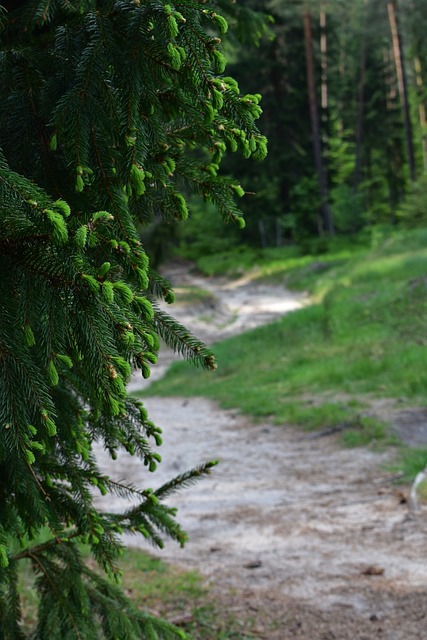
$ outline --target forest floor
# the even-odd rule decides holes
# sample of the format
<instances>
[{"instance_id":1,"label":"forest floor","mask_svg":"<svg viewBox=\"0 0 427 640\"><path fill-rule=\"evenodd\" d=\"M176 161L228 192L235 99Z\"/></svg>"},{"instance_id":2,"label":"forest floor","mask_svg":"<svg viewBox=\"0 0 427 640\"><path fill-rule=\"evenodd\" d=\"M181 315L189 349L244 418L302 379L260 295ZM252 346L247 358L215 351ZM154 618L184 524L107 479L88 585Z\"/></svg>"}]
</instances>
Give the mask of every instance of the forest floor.
<instances>
[{"instance_id":1,"label":"forest floor","mask_svg":"<svg viewBox=\"0 0 427 640\"><path fill-rule=\"evenodd\" d=\"M235 411L223 410L203 398L150 398L144 400L152 420L164 429L164 443L161 450L164 461L150 481L157 486L177 474L213 458L221 461L210 476L168 500L179 509L179 520L191 538L183 550L169 542L160 555L165 560L188 569L197 569L206 579L224 609L241 619L252 620L245 637L272 640L302 639L307 640L425 640L427 636L427 515L423 510L415 516L408 511L408 487L397 487L387 467L394 457L392 448L378 453L365 448L345 449L334 434L321 436L299 431L291 425L274 425L267 422L256 423ZM271 320L305 302L303 297L277 286L253 284L248 277L233 281L194 276L184 265L167 274L176 285L200 287L210 292L203 304L175 304L172 314L209 344ZM114 476L146 487L148 474L139 461L124 455L115 463ZM405 413L409 432L422 442L426 426L425 416L417 409ZM172 359L166 351L156 368L159 377ZM384 403L376 409L393 422L394 408ZM142 388L141 380L132 382L133 391ZM128 545L135 545L137 538L131 538Z\"/></svg>"}]
</instances>

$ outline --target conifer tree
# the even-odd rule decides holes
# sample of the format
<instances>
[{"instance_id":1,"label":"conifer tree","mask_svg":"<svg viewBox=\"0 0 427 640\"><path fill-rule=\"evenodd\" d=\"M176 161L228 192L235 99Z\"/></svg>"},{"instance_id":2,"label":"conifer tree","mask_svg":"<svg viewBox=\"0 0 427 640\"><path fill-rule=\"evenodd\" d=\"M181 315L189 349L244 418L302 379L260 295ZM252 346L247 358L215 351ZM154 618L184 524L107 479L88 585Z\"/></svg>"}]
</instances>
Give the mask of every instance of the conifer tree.
<instances>
[{"instance_id":1,"label":"conifer tree","mask_svg":"<svg viewBox=\"0 0 427 640\"><path fill-rule=\"evenodd\" d=\"M187 218L187 194L196 193L215 205L226 221L244 226L236 199L245 192L235 180L218 174L222 155L229 150L260 158L266 154L266 141L254 124L260 114L259 95L241 95L235 79L227 76L219 38L228 26L215 1L181 0L176 3L155 0L34 0L3 2L0 11L1 46L0 51L0 266L2 277L0 298L0 639L13 640L29 637L39 640L184 638L182 631L134 609L114 580L120 579L117 563L122 547L121 532L139 533L160 548L166 535L183 545L186 535L175 519L175 510L162 502L176 489L210 470L211 462L184 474L156 490L120 484L99 471L92 444L100 443L114 460L121 448L140 458L150 474L160 461L151 444L162 442L159 428L151 422L142 403L127 396L126 384L135 369L146 379L157 357L160 338L200 366L215 368L214 354L155 304L158 299L174 301L170 284L152 271L137 229L159 214L167 221ZM23 560L31 563L39 600L37 627L26 634L22 626L18 575ZM93 504L94 493L127 495L138 503L122 513L99 512ZM82 559L78 548L86 542L102 571L91 569Z\"/></svg>"}]
</instances>

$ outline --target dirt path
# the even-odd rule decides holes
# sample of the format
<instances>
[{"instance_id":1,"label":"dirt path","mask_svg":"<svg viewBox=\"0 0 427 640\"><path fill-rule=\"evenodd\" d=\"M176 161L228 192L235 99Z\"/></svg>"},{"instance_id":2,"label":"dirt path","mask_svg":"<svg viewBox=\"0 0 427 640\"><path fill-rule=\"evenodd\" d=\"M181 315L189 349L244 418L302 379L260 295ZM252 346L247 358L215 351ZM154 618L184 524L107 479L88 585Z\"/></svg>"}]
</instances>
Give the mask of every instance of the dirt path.
<instances>
[{"instance_id":1,"label":"dirt path","mask_svg":"<svg viewBox=\"0 0 427 640\"><path fill-rule=\"evenodd\" d=\"M383 466L389 453L376 454L364 449L342 449L332 437L314 440L286 425L254 424L235 412L219 410L214 404L204 399L150 398L146 403L153 420L164 428L163 462L158 473L148 479L157 486L170 477L207 459L218 458L221 462L212 476L174 497L173 502L179 509L180 520L190 535L190 543L182 550L169 543L160 556L177 564L197 569L209 579L226 606L240 615L254 617L253 637L270 640L301 638L308 640L344 640L380 638L391 640L427 640L427 517L422 513L416 520L408 518L408 508L390 482ZM279 288L258 288L245 281L229 284L224 281L209 280L202 285L216 295L221 289L222 305L212 304L209 319L205 310L176 306L176 315L186 322L195 333L210 341L269 320L301 303L292 295ZM115 465L114 476L147 486L147 472L136 460L124 455ZM191 283L199 286L202 282L193 277Z\"/></svg>"}]
</instances>

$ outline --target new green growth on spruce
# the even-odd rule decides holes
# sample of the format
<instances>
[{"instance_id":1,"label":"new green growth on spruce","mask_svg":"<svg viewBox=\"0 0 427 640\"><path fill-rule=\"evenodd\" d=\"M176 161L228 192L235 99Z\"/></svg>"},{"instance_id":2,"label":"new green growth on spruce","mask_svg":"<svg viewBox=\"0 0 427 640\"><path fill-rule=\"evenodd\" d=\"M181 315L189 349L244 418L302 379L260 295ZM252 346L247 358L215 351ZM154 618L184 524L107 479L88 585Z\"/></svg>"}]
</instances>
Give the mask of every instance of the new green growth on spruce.
<instances>
[{"instance_id":1,"label":"new green growth on spruce","mask_svg":"<svg viewBox=\"0 0 427 640\"><path fill-rule=\"evenodd\" d=\"M114 460L122 448L141 459L147 470L147 487L160 458L151 445L161 443L160 429L151 422L143 405L127 396L126 384L135 369L147 378L157 358L160 337L195 363L207 368L215 368L214 354L155 304L158 299L174 301L170 284L151 270L137 230L158 214L169 221L188 217L187 194L196 193L214 204L227 221L243 224L235 198L244 194L241 185L217 172L226 149L263 158L267 144L253 123L260 114L259 95L242 96L234 79L223 75L226 63L220 50L220 33L228 28L225 18L216 12L216 3L184 0L176 4L155 0L28 0L1 8L0 106L0 452L0 638L10 640L30 637L39 640L181 638L183 632L133 608L120 589L117 565L123 531L141 535L159 547L167 535L183 545L187 536L175 519L175 510L162 502L171 492L210 471L210 462L155 490L116 483L99 470L92 445L99 442ZM27 632L22 625L18 573L23 560L31 561L39 600L37 626ZM92 500L95 492L128 496L139 503L121 514L97 511ZM90 569L78 551L86 542L102 571ZM40 531L51 532L40 543Z\"/></svg>"}]
</instances>

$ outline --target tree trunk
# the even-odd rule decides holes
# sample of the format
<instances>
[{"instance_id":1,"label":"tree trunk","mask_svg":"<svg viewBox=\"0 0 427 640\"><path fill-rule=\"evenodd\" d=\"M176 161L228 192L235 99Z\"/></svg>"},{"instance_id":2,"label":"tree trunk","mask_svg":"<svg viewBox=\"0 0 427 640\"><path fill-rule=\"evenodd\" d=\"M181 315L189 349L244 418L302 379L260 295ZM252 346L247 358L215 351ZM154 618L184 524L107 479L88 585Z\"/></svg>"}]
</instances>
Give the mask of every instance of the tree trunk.
<instances>
[{"instance_id":1,"label":"tree trunk","mask_svg":"<svg viewBox=\"0 0 427 640\"><path fill-rule=\"evenodd\" d=\"M364 36L360 57L359 78L357 104L357 117L355 137L355 165L353 177L353 192L357 191L360 179L361 155L363 131L363 124L365 104L365 88L366 66L366 40Z\"/></svg>"},{"instance_id":2,"label":"tree trunk","mask_svg":"<svg viewBox=\"0 0 427 640\"><path fill-rule=\"evenodd\" d=\"M387 7L393 47L393 53L395 62L398 85L403 114L406 144L409 168L411 182L415 181L416 173L414 152L413 145L413 135L409 104L406 74L403 53L402 36L399 28L397 0L391 0L387 2Z\"/></svg>"},{"instance_id":3,"label":"tree trunk","mask_svg":"<svg viewBox=\"0 0 427 640\"><path fill-rule=\"evenodd\" d=\"M329 197L324 168L322 154L316 93L315 87L314 74L313 39L312 38L312 18L311 13L307 10L303 10L304 37L306 60L307 83L310 111L311 127L313 150L315 165L321 199L321 215L323 231L332 235L334 234L334 228L332 214L329 204Z\"/></svg>"},{"instance_id":4,"label":"tree trunk","mask_svg":"<svg viewBox=\"0 0 427 640\"><path fill-rule=\"evenodd\" d=\"M404 193L404 179L402 169L406 163L405 150L402 146L401 141L396 139L396 136L390 136L386 142L387 156L387 171L386 176L389 192L389 203L392 211L401 199ZM383 47L384 78L384 82L386 90L386 109L390 113L386 115L393 121L397 114L402 112L399 90L397 86L397 79L393 48L390 44Z\"/></svg>"},{"instance_id":5,"label":"tree trunk","mask_svg":"<svg viewBox=\"0 0 427 640\"><path fill-rule=\"evenodd\" d=\"M261 247L264 249L267 248L268 245L264 222L262 218L258 218L258 228L259 230Z\"/></svg>"},{"instance_id":6,"label":"tree trunk","mask_svg":"<svg viewBox=\"0 0 427 640\"><path fill-rule=\"evenodd\" d=\"M422 67L420 58L416 55L414 62L419 103L418 108L421 134L421 138L423 158L424 173L427 173L427 130L426 111L423 93L423 86Z\"/></svg>"},{"instance_id":7,"label":"tree trunk","mask_svg":"<svg viewBox=\"0 0 427 640\"><path fill-rule=\"evenodd\" d=\"M353 177L353 193L356 193L360 180L360 173L362 157L362 150L363 130L365 106L366 63L367 47L367 40L366 29L368 25L368 0L364 0L364 21L365 29L362 35L362 42L360 54L359 74L357 102L357 116L355 136L355 165Z\"/></svg>"},{"instance_id":8,"label":"tree trunk","mask_svg":"<svg viewBox=\"0 0 427 640\"><path fill-rule=\"evenodd\" d=\"M324 157L328 155L328 106L328 70L327 47L326 18L326 14L323 3L320 8L320 44L321 66L321 125L322 131L323 151ZM325 165L324 163L325 177L327 174Z\"/></svg>"}]
</instances>

